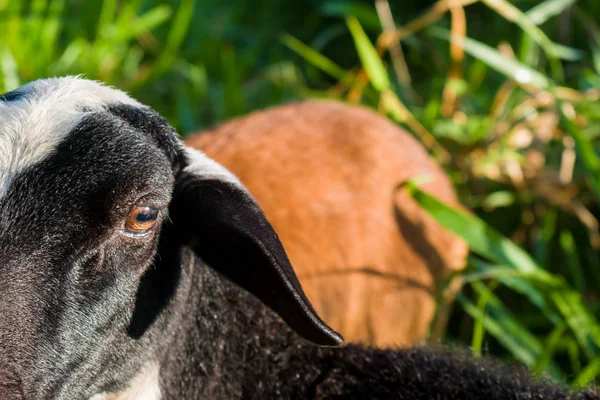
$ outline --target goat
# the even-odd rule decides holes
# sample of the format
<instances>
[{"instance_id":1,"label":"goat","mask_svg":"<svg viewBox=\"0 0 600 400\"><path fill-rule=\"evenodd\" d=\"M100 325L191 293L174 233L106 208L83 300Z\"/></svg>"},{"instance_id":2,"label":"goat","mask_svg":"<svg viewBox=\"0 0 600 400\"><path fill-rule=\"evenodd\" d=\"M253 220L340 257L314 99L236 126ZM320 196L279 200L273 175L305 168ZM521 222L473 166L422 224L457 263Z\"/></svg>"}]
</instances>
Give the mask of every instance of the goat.
<instances>
[{"instance_id":1,"label":"goat","mask_svg":"<svg viewBox=\"0 0 600 400\"><path fill-rule=\"evenodd\" d=\"M407 345L426 339L434 315L437 289L449 273L466 265L467 246L463 241L441 227L406 194L395 190L398 185L416 176L427 175L428 181L423 187L437 197L451 204L458 204L452 185L444 172L410 134L378 115L366 109L334 102L314 100L265 110L227 123L216 129L186 137L186 145L199 149L234 173L250 191L278 234L306 293L317 311L329 325L350 341L360 341L381 346Z\"/></svg>"},{"instance_id":2,"label":"goat","mask_svg":"<svg viewBox=\"0 0 600 400\"><path fill-rule=\"evenodd\" d=\"M522 371L506 370L489 361L476 361L454 354L420 348L392 351L351 345L339 348L343 339L321 321L305 296L277 235L249 193L234 175L199 151L185 147L169 124L150 109L117 90L81 78L66 77L34 81L0 97L0 398L4 400L52 399L308 399L537 399L600 398L596 392L572 393L545 381L535 382Z\"/></svg>"}]
</instances>

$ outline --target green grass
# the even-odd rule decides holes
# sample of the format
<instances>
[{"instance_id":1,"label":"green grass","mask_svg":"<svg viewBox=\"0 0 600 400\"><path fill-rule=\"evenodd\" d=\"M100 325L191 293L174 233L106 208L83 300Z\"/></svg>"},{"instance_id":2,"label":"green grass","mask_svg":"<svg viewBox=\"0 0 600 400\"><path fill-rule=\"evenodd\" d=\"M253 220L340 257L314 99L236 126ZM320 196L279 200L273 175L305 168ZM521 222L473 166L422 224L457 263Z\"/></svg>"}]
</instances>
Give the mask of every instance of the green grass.
<instances>
[{"instance_id":1,"label":"green grass","mask_svg":"<svg viewBox=\"0 0 600 400\"><path fill-rule=\"evenodd\" d=\"M453 210L419 190L415 182L408 188L421 205L446 227L464 238L472 248L468 267L460 274L465 284L459 296L443 341L471 346L475 354L488 353L525 364L537 373L544 372L577 387L596 381L600 372L600 236L597 219L600 212L600 26L600 2L569 0L463 0L464 8L446 9L447 1L393 2L389 5L398 31L393 40L382 32L391 29L371 1L349 0L291 1L143 0L123 1L35 0L0 0L0 93L39 77L75 74L101 80L125 90L162 113L184 134L263 107L305 97L333 97L377 109L413 133L450 174L463 203L473 211L472 215Z\"/></svg>"}]
</instances>

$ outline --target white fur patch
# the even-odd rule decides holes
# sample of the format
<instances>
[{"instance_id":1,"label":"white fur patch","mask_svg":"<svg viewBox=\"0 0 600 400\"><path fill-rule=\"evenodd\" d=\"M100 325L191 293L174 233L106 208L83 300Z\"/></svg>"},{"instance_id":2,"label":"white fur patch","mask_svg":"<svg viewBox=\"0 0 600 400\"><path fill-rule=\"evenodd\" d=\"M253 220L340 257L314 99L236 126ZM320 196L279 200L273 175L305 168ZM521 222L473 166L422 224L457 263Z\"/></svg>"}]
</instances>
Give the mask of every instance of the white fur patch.
<instances>
[{"instance_id":1,"label":"white fur patch","mask_svg":"<svg viewBox=\"0 0 600 400\"><path fill-rule=\"evenodd\" d=\"M0 198L5 194L12 180L17 173L42 160L50 154L60 142L81 120L87 112L101 110L107 106L121 103L141 107L145 107L125 94L125 93L97 82L74 77L40 79L16 89L23 96L11 101L0 101Z\"/></svg>"},{"instance_id":2,"label":"white fur patch","mask_svg":"<svg viewBox=\"0 0 600 400\"><path fill-rule=\"evenodd\" d=\"M186 153L189 160L189 164L183 171L194 174L203 180L217 180L231 183L241 188L245 188L237 177L223 166L210 158L200 151L194 148L186 147Z\"/></svg>"},{"instance_id":3,"label":"white fur patch","mask_svg":"<svg viewBox=\"0 0 600 400\"><path fill-rule=\"evenodd\" d=\"M112 393L102 393L94 396L89 400L160 400L162 397L159 382L159 364L155 362L144 368L142 373L135 377L131 382L128 388L120 392Z\"/></svg>"}]
</instances>

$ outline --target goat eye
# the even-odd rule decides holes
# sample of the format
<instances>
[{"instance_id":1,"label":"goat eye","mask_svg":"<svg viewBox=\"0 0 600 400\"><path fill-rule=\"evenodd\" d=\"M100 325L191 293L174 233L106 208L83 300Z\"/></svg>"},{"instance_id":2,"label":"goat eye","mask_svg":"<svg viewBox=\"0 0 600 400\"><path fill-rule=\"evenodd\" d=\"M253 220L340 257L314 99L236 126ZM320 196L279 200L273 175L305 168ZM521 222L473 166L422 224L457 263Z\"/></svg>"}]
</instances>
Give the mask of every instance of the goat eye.
<instances>
[{"instance_id":1,"label":"goat eye","mask_svg":"<svg viewBox=\"0 0 600 400\"><path fill-rule=\"evenodd\" d=\"M126 221L125 226L126 230L132 233L140 234L145 233L151 230L156 224L158 219L159 211L154 208L146 206L136 206L131 212L128 217Z\"/></svg>"}]
</instances>

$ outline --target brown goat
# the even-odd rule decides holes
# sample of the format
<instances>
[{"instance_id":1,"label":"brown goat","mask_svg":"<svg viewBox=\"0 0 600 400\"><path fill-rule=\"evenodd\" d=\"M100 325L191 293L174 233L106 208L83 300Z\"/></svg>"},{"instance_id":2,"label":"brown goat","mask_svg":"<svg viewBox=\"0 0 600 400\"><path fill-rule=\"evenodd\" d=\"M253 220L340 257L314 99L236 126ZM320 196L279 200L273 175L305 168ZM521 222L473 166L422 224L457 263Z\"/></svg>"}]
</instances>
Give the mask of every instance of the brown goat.
<instances>
[{"instance_id":1,"label":"brown goat","mask_svg":"<svg viewBox=\"0 0 600 400\"><path fill-rule=\"evenodd\" d=\"M411 135L384 118L364 108L328 101L308 101L254 113L227 123L214 130L187 137L187 144L200 149L235 173L255 197L278 233L309 299L326 322L343 334L348 341L364 341L381 346L402 345L425 340L435 309L435 294L441 280L450 272L464 266L467 249L465 243L442 228L397 186L414 177L426 174L429 178L423 189L447 202L457 204L456 195L446 175Z\"/></svg>"}]
</instances>

